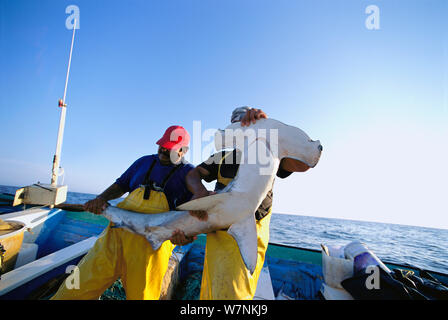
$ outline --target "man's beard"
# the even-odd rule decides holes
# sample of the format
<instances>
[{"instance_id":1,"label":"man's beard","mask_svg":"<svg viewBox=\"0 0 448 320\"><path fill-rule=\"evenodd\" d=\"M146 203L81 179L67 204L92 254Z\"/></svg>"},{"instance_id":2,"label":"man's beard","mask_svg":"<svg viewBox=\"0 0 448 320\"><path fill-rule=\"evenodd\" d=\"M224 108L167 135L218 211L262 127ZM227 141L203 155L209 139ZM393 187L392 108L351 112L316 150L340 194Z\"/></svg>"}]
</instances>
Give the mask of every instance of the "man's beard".
<instances>
[{"instance_id":1,"label":"man's beard","mask_svg":"<svg viewBox=\"0 0 448 320\"><path fill-rule=\"evenodd\" d=\"M177 154L173 154L173 156L171 156L171 152L175 152L176 151L171 151L167 150L169 151L160 151L158 152L159 156L159 161L160 159L162 163L169 164L176 164L180 163L181 159ZM163 158L163 159L160 158L161 154Z\"/></svg>"}]
</instances>

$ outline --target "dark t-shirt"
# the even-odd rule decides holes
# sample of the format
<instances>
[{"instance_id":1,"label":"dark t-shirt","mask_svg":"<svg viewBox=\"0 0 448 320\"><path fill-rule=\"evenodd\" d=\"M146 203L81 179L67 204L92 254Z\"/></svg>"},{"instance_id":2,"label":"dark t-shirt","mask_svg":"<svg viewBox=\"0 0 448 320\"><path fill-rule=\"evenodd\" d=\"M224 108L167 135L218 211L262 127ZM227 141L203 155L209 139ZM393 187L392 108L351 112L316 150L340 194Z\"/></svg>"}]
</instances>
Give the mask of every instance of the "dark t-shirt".
<instances>
[{"instance_id":1,"label":"dark t-shirt","mask_svg":"<svg viewBox=\"0 0 448 320\"><path fill-rule=\"evenodd\" d=\"M201 167L207 170L211 174L203 180L210 182L218 179L218 171L219 165L223 157L227 157L223 161L220 170L220 175L224 178L234 179L238 170L241 157L241 152L235 149L232 151L222 151L215 154L199 165ZM267 215L272 206L273 192L271 188L267 194L267 195L255 213L256 220L260 220ZM287 177L292 173L282 169L280 167L277 172L277 177L282 178ZM216 191L221 190L226 186L217 180L215 190Z\"/></svg>"},{"instance_id":2,"label":"dark t-shirt","mask_svg":"<svg viewBox=\"0 0 448 320\"><path fill-rule=\"evenodd\" d=\"M123 191L131 193L143 183L145 176L154 160L155 162L154 166L149 178L160 186L163 181L175 166L173 165L162 165L157 154L145 156L135 161L115 182L121 187ZM185 183L185 178L188 172L194 168L193 164L185 163L169 178L166 184L164 192L167 198L171 210L173 210L179 205L187 201L189 201L192 195L188 190Z\"/></svg>"}]
</instances>

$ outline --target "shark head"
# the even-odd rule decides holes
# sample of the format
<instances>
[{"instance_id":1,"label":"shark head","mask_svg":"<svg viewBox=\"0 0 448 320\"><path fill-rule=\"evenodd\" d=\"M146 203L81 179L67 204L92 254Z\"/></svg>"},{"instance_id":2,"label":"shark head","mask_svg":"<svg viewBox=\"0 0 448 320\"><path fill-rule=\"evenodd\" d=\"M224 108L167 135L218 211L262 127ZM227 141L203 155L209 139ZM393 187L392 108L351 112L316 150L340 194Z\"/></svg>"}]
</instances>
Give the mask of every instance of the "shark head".
<instances>
[{"instance_id":1,"label":"shark head","mask_svg":"<svg viewBox=\"0 0 448 320\"><path fill-rule=\"evenodd\" d=\"M321 141L314 141L302 130L273 119L261 119L247 127L242 127L240 123L233 123L224 130L218 130L215 134L215 146L216 150L235 148L242 151L243 160L240 165L237 176L227 187L217 194L193 200L179 206L177 210L205 210L211 215L215 214L217 220L224 221L224 217L232 217L225 223L228 228L228 232L237 242L242 258L248 270L253 274L258 262L258 239L254 212L266 195L274 178L281 160L287 158L297 160L312 168L316 166L319 160L322 150ZM268 163L266 174L256 170L261 168L263 163L262 158L267 159ZM255 160L252 164L249 158L256 154ZM223 229L223 225L219 225L219 230ZM237 188L234 184L238 184Z\"/></svg>"},{"instance_id":2,"label":"shark head","mask_svg":"<svg viewBox=\"0 0 448 320\"><path fill-rule=\"evenodd\" d=\"M271 119L273 130L277 130L278 132L277 140L273 139L270 140L271 149L275 154L275 147L277 150L279 159L288 158L294 159L302 162L313 169L316 166L320 158L323 148L319 140L315 141L310 138L304 131L296 127L288 125L276 120Z\"/></svg>"},{"instance_id":3,"label":"shark head","mask_svg":"<svg viewBox=\"0 0 448 320\"><path fill-rule=\"evenodd\" d=\"M310 138L304 131L296 127L285 124L277 120L271 119L260 119L254 124L247 127L243 127L238 123L234 123L230 125L224 130L218 130L215 134L215 146L217 150L228 148L237 148L242 149L256 140L264 140L271 152L273 157L278 159L289 158L300 161L312 168L316 166L320 158L323 148L319 140L315 141Z\"/></svg>"}]
</instances>

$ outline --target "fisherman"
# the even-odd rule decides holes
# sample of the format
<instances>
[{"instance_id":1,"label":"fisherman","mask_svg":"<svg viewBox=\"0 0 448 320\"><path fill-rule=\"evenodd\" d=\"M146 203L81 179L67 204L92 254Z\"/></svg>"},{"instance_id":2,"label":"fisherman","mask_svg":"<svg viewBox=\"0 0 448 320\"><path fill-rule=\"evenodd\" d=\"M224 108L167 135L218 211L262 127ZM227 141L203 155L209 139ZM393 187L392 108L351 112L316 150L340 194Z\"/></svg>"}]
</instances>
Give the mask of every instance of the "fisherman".
<instances>
[{"instance_id":1,"label":"fisherman","mask_svg":"<svg viewBox=\"0 0 448 320\"><path fill-rule=\"evenodd\" d=\"M252 299L255 293L259 276L264 263L265 254L269 240L269 227L271 215L273 193L271 189L255 213L258 244L258 255L256 268L252 276L243 261L237 244L233 237L224 230L207 234L206 248L200 295L200 300L229 300ZM221 190L235 178L239 167L241 152L236 150L218 152L189 172L186 178L187 188L193 192L192 200L216 193L207 190L202 183L202 179L208 182L216 181L215 191ZM261 110L245 107L234 109L231 118L231 122L241 122L241 126L246 126L268 116ZM281 160L277 174L278 178L286 178L293 172L305 172L310 168L300 161L289 158L285 158ZM185 244L192 240L184 237L182 232L178 230L173 237L176 244ZM207 211L190 211L191 214L204 221L208 218Z\"/></svg>"},{"instance_id":2,"label":"fisherman","mask_svg":"<svg viewBox=\"0 0 448 320\"><path fill-rule=\"evenodd\" d=\"M154 300L159 299L163 278L167 270L170 256L175 245L170 241L165 241L158 251L154 251L145 237L131 232L122 228L115 228L111 222L91 249L78 265L80 285L78 289L68 289L64 283L52 299L96 299L120 277L126 293L126 298L132 300ZM106 190L94 199L84 203L85 210L100 215L106 207L109 200L117 199L127 192L130 194L116 207L145 214L158 213L173 210L180 204L190 200L192 193L186 188L185 177L194 167L185 161L183 157L188 150L190 137L187 131L182 126L171 126L165 132L162 138L157 141L159 153L142 157L136 161ZM193 237L186 240L192 241Z\"/></svg>"}]
</instances>

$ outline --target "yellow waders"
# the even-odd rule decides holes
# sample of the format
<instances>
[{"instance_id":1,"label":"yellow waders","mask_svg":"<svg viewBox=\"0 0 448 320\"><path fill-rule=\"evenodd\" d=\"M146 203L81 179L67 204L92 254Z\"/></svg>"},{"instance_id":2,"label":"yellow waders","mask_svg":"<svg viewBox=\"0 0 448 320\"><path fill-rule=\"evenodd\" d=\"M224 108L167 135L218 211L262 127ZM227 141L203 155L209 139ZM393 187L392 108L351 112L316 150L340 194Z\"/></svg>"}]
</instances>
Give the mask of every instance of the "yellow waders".
<instances>
[{"instance_id":1,"label":"yellow waders","mask_svg":"<svg viewBox=\"0 0 448 320\"><path fill-rule=\"evenodd\" d=\"M241 256L238 245L232 236L225 231L218 231L207 234L207 238L203 273L202 277L200 297L201 300L252 300L255 293L259 276L265 260L265 254L269 241L269 227L271 215L271 210L267 215L260 220L256 221L256 225L258 242L258 251L257 264L253 274L247 269ZM223 157L218 168L218 182L226 185L233 179L222 177L220 173L221 165L226 157Z\"/></svg>"},{"instance_id":2,"label":"yellow waders","mask_svg":"<svg viewBox=\"0 0 448 320\"><path fill-rule=\"evenodd\" d=\"M169 241L165 241L158 250L154 251L145 237L120 228L115 228L110 224L98 239L93 247L78 264L80 285L78 289L68 289L64 282L52 300L65 299L96 299L120 277L126 293L126 298L130 300L159 300L163 278L168 267L169 259L175 246ZM121 202L116 206L123 209L135 211L147 214L165 212L170 210L168 202L164 193L160 191L150 190L148 199L144 199L145 187L141 186L133 191Z\"/></svg>"}]
</instances>

